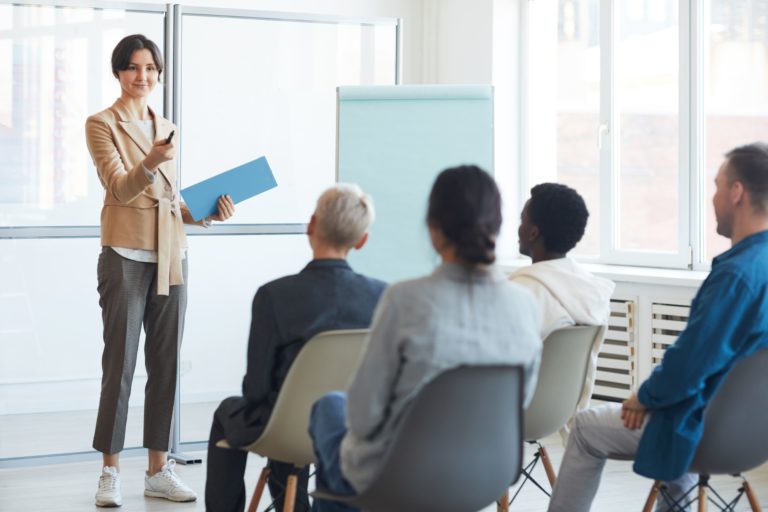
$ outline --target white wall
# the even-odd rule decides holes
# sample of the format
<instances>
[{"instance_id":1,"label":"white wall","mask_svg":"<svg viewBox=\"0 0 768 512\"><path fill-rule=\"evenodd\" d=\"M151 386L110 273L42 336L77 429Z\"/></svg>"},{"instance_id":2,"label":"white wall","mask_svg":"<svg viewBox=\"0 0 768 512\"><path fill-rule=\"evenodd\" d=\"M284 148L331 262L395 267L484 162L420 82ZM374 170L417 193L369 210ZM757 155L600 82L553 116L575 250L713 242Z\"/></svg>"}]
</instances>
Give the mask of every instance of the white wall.
<instances>
[{"instance_id":1,"label":"white wall","mask_svg":"<svg viewBox=\"0 0 768 512\"><path fill-rule=\"evenodd\" d=\"M519 211L520 176L518 170L520 166L519 129L519 65L520 31L519 26L520 0L424 0L424 12L422 59L424 80L436 83L463 84L492 84L494 88L494 174L503 194L503 216L505 220L498 246L499 261L507 261L518 256L516 228Z\"/></svg>"},{"instance_id":2,"label":"white wall","mask_svg":"<svg viewBox=\"0 0 768 512\"><path fill-rule=\"evenodd\" d=\"M459 84L486 84L492 81L492 34L493 0L475 0L470 3L466 0L424 0L424 12L423 34L425 62L425 79L436 83Z\"/></svg>"}]
</instances>

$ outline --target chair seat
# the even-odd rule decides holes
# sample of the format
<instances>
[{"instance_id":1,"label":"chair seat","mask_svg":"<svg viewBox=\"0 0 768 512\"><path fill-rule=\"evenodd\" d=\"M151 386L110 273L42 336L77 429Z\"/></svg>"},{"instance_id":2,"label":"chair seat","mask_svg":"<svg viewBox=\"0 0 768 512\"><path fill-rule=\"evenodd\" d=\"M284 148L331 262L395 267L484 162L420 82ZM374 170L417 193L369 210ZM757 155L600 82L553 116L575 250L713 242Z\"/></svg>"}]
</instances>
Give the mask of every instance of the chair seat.
<instances>
[{"instance_id":1,"label":"chair seat","mask_svg":"<svg viewBox=\"0 0 768 512\"><path fill-rule=\"evenodd\" d=\"M354 501L357 496L345 496L333 494L330 491L317 489L309 494L315 499L337 502L353 505L355 504Z\"/></svg>"}]
</instances>

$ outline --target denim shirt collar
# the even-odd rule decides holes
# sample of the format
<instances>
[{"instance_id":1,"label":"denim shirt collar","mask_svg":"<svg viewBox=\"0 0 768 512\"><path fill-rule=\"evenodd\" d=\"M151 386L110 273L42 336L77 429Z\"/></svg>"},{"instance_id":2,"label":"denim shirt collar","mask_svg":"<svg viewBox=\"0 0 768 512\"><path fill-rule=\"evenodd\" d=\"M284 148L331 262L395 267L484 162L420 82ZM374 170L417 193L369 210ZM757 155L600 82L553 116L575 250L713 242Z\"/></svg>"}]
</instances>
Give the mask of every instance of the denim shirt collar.
<instances>
[{"instance_id":1,"label":"denim shirt collar","mask_svg":"<svg viewBox=\"0 0 768 512\"><path fill-rule=\"evenodd\" d=\"M739 242L728 250L715 257L712 262L712 268L719 264L737 257L742 253L754 246L760 244L768 244L768 230L750 235Z\"/></svg>"}]
</instances>

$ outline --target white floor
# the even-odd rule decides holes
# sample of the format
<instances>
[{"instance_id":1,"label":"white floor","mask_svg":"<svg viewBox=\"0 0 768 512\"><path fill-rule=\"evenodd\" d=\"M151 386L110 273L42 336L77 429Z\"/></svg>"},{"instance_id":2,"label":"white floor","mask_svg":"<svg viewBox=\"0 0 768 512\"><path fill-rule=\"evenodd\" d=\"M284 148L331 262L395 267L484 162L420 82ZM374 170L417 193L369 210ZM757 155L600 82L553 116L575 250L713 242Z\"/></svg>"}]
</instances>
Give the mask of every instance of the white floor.
<instances>
[{"instance_id":1,"label":"white floor","mask_svg":"<svg viewBox=\"0 0 768 512\"><path fill-rule=\"evenodd\" d=\"M0 469L0 512L30 511L73 512L105 510L92 505L100 468L97 462L81 462L77 463L8 469ZM202 498L205 479L205 465L178 466L178 474L200 494L200 500L194 503L177 504L143 496L143 473L146 460L142 457L128 457L122 461L123 494L124 504L120 510L124 512L177 511L184 512L205 510ZM651 482L632 473L630 463L609 461L604 476L593 511L605 512L639 511L642 507ZM511 507L511 511L541 511L546 509L547 497L532 485L526 485L518 500ZM763 505L768 507L768 465L751 472L748 476ZM252 455L249 460L246 479L249 494L253 489L264 460ZM728 477L717 477L715 484L719 491L727 494L735 491L739 484L738 480ZM544 441L557 468L563 451L558 438L553 437ZM736 511L750 510L746 501L742 499ZM542 482L547 481L540 467L534 474ZM482 512L495 512L495 506L491 505ZM258 510L263 511L268 507L265 499Z\"/></svg>"}]
</instances>

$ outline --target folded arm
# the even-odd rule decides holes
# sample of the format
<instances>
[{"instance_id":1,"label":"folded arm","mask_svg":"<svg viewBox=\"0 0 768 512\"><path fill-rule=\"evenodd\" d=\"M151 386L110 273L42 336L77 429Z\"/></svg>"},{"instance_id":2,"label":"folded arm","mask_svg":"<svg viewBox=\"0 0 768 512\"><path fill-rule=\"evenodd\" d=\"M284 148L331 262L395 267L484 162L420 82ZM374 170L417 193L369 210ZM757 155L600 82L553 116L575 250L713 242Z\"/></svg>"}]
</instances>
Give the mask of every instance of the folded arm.
<instances>
[{"instance_id":1,"label":"folded arm","mask_svg":"<svg viewBox=\"0 0 768 512\"><path fill-rule=\"evenodd\" d=\"M750 288L739 276L724 272L713 276L703 285L692 306L688 324L675 343L667 349L661 364L657 366L638 391L639 402L652 411L672 406L698 395L710 377L724 371L732 365L733 358L742 351L748 341L753 319L764 313L759 311L759 304Z\"/></svg>"}]
</instances>

